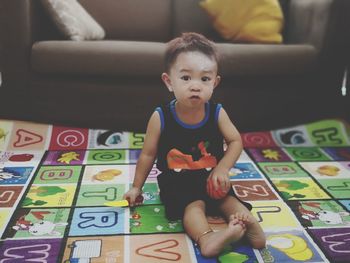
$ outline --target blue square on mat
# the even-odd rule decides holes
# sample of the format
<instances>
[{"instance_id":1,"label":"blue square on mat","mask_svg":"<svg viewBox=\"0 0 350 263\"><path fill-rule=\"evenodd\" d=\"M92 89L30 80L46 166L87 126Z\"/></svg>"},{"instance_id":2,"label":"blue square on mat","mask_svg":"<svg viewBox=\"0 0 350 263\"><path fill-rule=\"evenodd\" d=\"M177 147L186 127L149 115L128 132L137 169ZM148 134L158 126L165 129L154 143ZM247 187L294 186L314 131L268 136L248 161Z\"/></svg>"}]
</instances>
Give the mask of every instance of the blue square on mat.
<instances>
[{"instance_id":1,"label":"blue square on mat","mask_svg":"<svg viewBox=\"0 0 350 263\"><path fill-rule=\"evenodd\" d=\"M84 208L76 208L74 212L71 224L69 236L103 235L107 235L124 233L126 232L124 228L125 222L125 208L109 207L89 207Z\"/></svg>"}]
</instances>

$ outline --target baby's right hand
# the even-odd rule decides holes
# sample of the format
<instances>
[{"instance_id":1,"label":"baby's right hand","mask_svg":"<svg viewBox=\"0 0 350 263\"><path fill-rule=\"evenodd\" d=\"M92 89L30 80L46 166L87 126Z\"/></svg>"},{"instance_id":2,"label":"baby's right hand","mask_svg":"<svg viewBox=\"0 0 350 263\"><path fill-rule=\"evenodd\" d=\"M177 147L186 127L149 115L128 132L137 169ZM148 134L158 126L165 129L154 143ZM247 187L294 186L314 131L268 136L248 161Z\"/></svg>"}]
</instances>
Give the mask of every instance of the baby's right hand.
<instances>
[{"instance_id":1,"label":"baby's right hand","mask_svg":"<svg viewBox=\"0 0 350 263\"><path fill-rule=\"evenodd\" d=\"M128 200L129 204L130 207L134 207L133 206L142 204L142 202L143 198L137 198L140 196L142 197L142 192L139 188L135 187L132 187L128 192L124 194L123 199L124 199Z\"/></svg>"}]
</instances>

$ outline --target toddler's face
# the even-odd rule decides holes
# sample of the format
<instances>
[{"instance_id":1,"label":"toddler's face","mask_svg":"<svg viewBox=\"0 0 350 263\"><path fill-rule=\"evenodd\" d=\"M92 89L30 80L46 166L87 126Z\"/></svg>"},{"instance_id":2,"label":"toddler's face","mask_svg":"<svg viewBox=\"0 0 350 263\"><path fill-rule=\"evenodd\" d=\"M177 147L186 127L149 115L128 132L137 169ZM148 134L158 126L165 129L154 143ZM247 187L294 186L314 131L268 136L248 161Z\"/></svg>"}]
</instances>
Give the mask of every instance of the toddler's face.
<instances>
[{"instance_id":1,"label":"toddler's face","mask_svg":"<svg viewBox=\"0 0 350 263\"><path fill-rule=\"evenodd\" d=\"M211 97L214 89L220 81L220 77L217 74L217 63L214 58L211 58L200 52L190 52L180 53L171 68L168 76L165 72L162 77L167 86L169 91L173 92L178 102L190 107L207 102Z\"/></svg>"}]
</instances>

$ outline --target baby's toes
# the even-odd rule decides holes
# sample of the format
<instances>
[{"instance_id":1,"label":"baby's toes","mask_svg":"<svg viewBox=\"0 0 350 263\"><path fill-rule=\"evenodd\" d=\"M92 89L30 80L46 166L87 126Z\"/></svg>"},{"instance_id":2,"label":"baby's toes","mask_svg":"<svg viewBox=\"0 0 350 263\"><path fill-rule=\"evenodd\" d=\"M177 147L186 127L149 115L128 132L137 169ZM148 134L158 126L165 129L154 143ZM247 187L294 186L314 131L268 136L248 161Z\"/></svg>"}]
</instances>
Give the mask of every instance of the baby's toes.
<instances>
[{"instance_id":1,"label":"baby's toes","mask_svg":"<svg viewBox=\"0 0 350 263\"><path fill-rule=\"evenodd\" d=\"M236 214L236 218L238 218L240 220L244 221L245 219L245 214L243 213L238 213Z\"/></svg>"},{"instance_id":2,"label":"baby's toes","mask_svg":"<svg viewBox=\"0 0 350 263\"><path fill-rule=\"evenodd\" d=\"M237 218L233 213L231 216L230 214L229 221L231 221L237 219Z\"/></svg>"}]
</instances>

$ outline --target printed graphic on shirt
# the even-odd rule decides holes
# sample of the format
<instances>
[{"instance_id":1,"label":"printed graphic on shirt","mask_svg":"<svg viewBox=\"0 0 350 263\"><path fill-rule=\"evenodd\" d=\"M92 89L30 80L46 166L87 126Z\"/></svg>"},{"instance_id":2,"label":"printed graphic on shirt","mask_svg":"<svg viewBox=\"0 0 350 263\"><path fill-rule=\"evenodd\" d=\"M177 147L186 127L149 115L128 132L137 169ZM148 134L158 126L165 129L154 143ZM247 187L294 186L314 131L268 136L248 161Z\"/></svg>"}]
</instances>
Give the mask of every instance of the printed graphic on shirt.
<instances>
[{"instance_id":1,"label":"printed graphic on shirt","mask_svg":"<svg viewBox=\"0 0 350 263\"><path fill-rule=\"evenodd\" d=\"M201 155L199 159L194 161L194 155L185 154L178 150L174 148L168 152L167 157L168 168L177 172L179 172L184 169L189 170L194 170L205 169L209 171L216 166L217 162L217 158L206 151L210 143L201 141L198 145L199 150Z\"/></svg>"}]
</instances>

